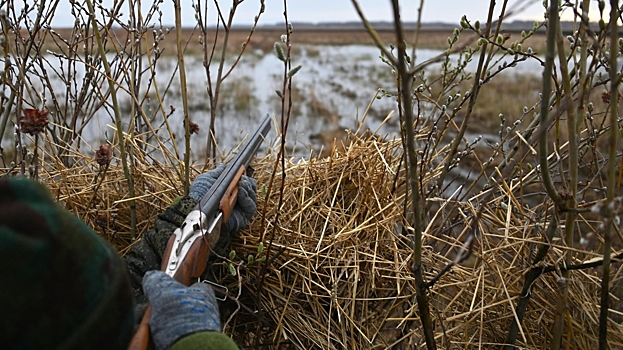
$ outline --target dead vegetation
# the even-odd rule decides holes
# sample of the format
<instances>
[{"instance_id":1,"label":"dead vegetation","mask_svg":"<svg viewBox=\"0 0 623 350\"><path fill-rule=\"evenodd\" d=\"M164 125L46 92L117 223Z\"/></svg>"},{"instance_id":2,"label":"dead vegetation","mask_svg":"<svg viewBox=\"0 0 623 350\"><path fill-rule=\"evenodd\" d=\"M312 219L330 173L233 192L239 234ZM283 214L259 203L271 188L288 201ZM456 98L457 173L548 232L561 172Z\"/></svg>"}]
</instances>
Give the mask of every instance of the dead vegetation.
<instances>
[{"instance_id":1,"label":"dead vegetation","mask_svg":"<svg viewBox=\"0 0 623 350\"><path fill-rule=\"evenodd\" d=\"M294 47L297 51L300 45L369 45L374 43L364 28L297 27L293 35ZM282 34L282 28L258 27L249 44L249 48L266 53L271 51L276 37ZM204 39L199 30L191 28L183 28L183 41L185 42L187 54L201 54L203 50L201 42L213 42L216 32L211 28ZM425 29L418 46L425 49L445 49L447 45L447 38L453 34L451 29ZM249 31L247 27L232 27L230 40L233 44L229 49L231 53L238 53L241 44L246 41ZM162 55L176 55L176 38L171 34L158 42ZM532 47L538 53L544 52L544 46L545 36L541 33L529 39L526 44ZM132 33L122 28L114 28L111 34L122 42L132 37ZM70 37L75 34L71 28L54 28L52 35L64 38ZM382 29L378 32L384 40L391 41L394 35L394 30ZM60 53L62 48L50 40L42 49ZM153 38L146 34L144 38L149 46L153 43ZM222 34L218 39L218 46L222 45ZM519 33L511 33L512 38L519 37ZM165 33L169 33L171 27L165 28ZM27 37L29 33L25 32L21 35Z\"/></svg>"},{"instance_id":2,"label":"dead vegetation","mask_svg":"<svg viewBox=\"0 0 623 350\"><path fill-rule=\"evenodd\" d=\"M278 192L265 196L276 154L270 153L254 162L259 188L259 210L250 226L237 236L232 245L237 257L227 261L236 265L240 274L234 277L223 267L213 267L233 299L241 287L240 307L224 330L245 347L310 349L377 348L414 349L422 342L419 318L416 311L410 230L403 216L406 190L401 140L355 137L343 150L335 149L332 157L303 161L289 160L286 167L285 195L279 222L272 222L277 210ZM548 240L543 230L553 214L550 201L533 207L519 204L520 182L501 183L461 203L453 198L426 198L434 210L423 237L425 277L429 282L467 247L463 243L473 233L472 259L459 263L429 288L437 341L444 348L480 346L488 348L504 343L524 281L521 276L533 267L547 272L531 288L532 297L521 328L517 345L523 348L537 348L549 342L559 291L564 287L569 295L568 343L571 348L593 348L596 340L600 271L598 267L572 271L564 286L560 286L556 265L563 251L570 250L559 239ZM123 252L130 245L128 196L122 169L116 156L106 171L97 163L94 154L79 155L70 170L59 161L44 164L42 179L59 201L112 242ZM147 159L136 162L135 178L138 226L141 232L149 228L154 215L180 194L181 183L176 171ZM609 324L609 342L613 348L623 346L623 309L614 307ZM573 259L573 266L602 259L597 250L584 250ZM533 266L530 261L543 244L552 247L541 264ZM248 255L258 259L267 254L269 263L263 275L258 262L249 263ZM440 171L436 168L422 176L423 185L434 182ZM488 193L493 193L479 215L475 204ZM588 215L580 217L596 232L599 223ZM527 183L538 175L534 170L525 174L522 182ZM224 323L232 312L232 301L224 307ZM258 255L259 244L267 246L272 241L273 248ZM615 263L620 268L613 281L614 285L621 285L620 263ZM613 305L621 305L620 294L613 293Z\"/></svg>"},{"instance_id":3,"label":"dead vegetation","mask_svg":"<svg viewBox=\"0 0 623 350\"><path fill-rule=\"evenodd\" d=\"M154 216L186 191L194 175L227 158L208 145L206 164L190 166L191 134L190 106L183 101L185 131L183 151L167 119L175 108L165 108L163 97L170 88L156 82L155 60L172 49L179 56L204 53L209 97L213 130L223 80L233 71L243 50L224 38L266 51L272 47L285 68L275 116L278 140L255 164L259 188L259 211L248 228L239 234L223 262L210 266L218 281L227 287L228 302L222 306L224 330L247 348L391 348L400 349L423 348L495 347L505 344L507 348L623 348L623 277L620 220L622 210L618 102L616 95L621 75L610 42L618 46L617 30L608 31L604 20L596 34L583 24L565 43L556 26L557 2L551 0L549 18L517 38L505 32L501 21L493 27L494 5L490 8L488 20L462 17L443 52L422 63L408 52L399 19L394 32L373 36L397 85L378 90L396 102L395 139L352 132L344 143L329 135L328 157L290 158L285 145L290 116L297 114L302 94L291 81L296 71L296 32L290 28L284 7L284 27L257 48L249 36L236 40L234 30L216 39L213 46L197 43L177 31L174 50L168 29L160 27L152 43L147 24L137 20L118 37L113 29L116 17L98 24L77 1L76 35L52 44L59 50L46 51L51 39L61 37L49 29L51 10L43 5L29 10L47 23L33 26L23 15L9 12L10 22L0 15L4 36L4 84L11 87L9 96L0 96L0 142L4 135L10 149L0 151L3 176L29 176L47 184L58 201L114 244L122 254L152 223ZM544 64L544 76L556 78L542 80L539 94L530 78L500 94L530 92L531 103L511 106L511 101L499 97L497 88L514 83L500 74L529 59ZM81 126L92 122L100 109L115 117L112 136L95 145L84 141ZM39 72L49 54L72 65L68 71L53 72L66 83L59 92L50 82L47 71ZM29 132L20 118L25 110L36 110L42 115L50 111L50 123L40 132ZM530 44L547 22L550 36L545 59ZM127 92L133 99L126 112L116 104L116 92ZM153 84L157 112L148 114L143 105ZM466 133L495 126L497 134L474 137ZM329 118L335 113L317 102L315 111ZM588 98L598 89L606 89L599 104ZM253 104L249 93L238 95L240 104ZM428 74L425 68L440 63L441 73ZM180 73L180 93L185 102L186 81ZM471 60L479 62L475 73L464 69ZM219 67L216 78L209 72L210 61ZM553 70L574 63L573 72ZM202 22L198 26L209 39L209 28ZM494 125L478 114L493 114ZM418 43L425 47L426 33L422 32ZM561 55L555 61L554 37ZM395 15L399 13L398 0L392 0ZM617 4L610 24L616 27ZM235 60L231 67L224 59L229 55ZM25 23L23 36L15 25ZM105 37L80 32L84 28ZM112 72L105 61L112 57ZM86 84L78 84L84 71ZM159 12L157 2L149 13ZM504 19L504 9L494 17Z\"/></svg>"}]
</instances>

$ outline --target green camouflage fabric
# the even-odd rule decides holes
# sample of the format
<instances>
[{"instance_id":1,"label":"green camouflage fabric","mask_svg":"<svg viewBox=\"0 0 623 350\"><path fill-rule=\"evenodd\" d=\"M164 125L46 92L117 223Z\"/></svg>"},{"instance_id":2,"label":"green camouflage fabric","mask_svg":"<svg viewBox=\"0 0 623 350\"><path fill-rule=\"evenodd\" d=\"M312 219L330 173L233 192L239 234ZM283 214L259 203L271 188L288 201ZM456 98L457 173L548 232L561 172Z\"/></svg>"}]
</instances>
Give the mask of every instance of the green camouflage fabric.
<instances>
[{"instance_id":1,"label":"green camouflage fabric","mask_svg":"<svg viewBox=\"0 0 623 350\"><path fill-rule=\"evenodd\" d=\"M230 337L220 332L198 332L182 338L171 346L170 350L238 350L240 349Z\"/></svg>"},{"instance_id":2,"label":"green camouflage fabric","mask_svg":"<svg viewBox=\"0 0 623 350\"><path fill-rule=\"evenodd\" d=\"M2 325L0 329L0 349L125 349L132 335L133 309L131 285L122 260L114 249L81 221L53 201L45 187L30 179L0 179L0 283L0 308L2 315Z\"/></svg>"},{"instance_id":3,"label":"green camouflage fabric","mask_svg":"<svg viewBox=\"0 0 623 350\"><path fill-rule=\"evenodd\" d=\"M143 293L142 286L142 280L145 273L151 270L159 270L161 266L162 256L166 248L169 238L173 233L183 222L188 213L196 206L197 202L192 198L185 196L177 199L162 213L157 216L154 229L146 231L140 240L132 246L125 258L127 269L130 275L136 303L135 316L135 322L139 323L147 304L147 300Z\"/></svg>"}]
</instances>

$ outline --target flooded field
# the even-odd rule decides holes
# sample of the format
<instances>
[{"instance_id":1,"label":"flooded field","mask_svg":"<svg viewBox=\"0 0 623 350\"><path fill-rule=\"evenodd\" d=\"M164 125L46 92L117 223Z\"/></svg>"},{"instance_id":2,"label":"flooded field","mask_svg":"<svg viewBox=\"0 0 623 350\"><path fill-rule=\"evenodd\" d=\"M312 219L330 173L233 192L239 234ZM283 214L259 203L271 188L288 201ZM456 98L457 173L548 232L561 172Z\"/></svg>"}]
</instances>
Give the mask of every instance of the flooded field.
<instances>
[{"instance_id":1,"label":"flooded field","mask_svg":"<svg viewBox=\"0 0 623 350\"><path fill-rule=\"evenodd\" d=\"M346 128L355 128L371 101L374 101L363 126L381 134L397 134L398 120L397 114L381 127L382 122L396 106L394 97L373 98L378 90L396 91L394 73L379 57L379 50L369 45L325 46L321 45L303 45L292 58L293 65L302 64L302 69L294 76L292 93L293 107L287 140L290 155L308 155L311 148L316 151L333 143L333 138L344 139ZM271 52L265 53L258 49L245 55L222 85L216 124L217 141L222 152L226 153L238 144L248 132L254 129L259 120L266 114L274 115L279 119L281 115L280 99L275 91L281 90L284 71L283 63ZM199 134L192 137L193 161L203 161L209 124L209 101L206 88L207 80L202 57L191 55L185 57L188 88L190 119L200 127ZM183 111L178 73L177 59L171 55L158 58L155 67L156 83L163 98L162 106L168 115L168 121L176 135L183 135ZM109 105L94 113L94 118L83 132L83 142L91 146L114 136L112 113ZM45 62L48 80L58 99L64 99L68 90L65 82L67 64L63 58L49 54ZM157 121L162 119L162 112L155 96L154 84L149 81L149 74L144 74L138 96L145 96L142 107L147 116ZM512 69L513 75L538 76L541 69L538 60L526 60ZM39 72L31 77L34 95L46 96L47 106L51 99L50 91L42 88L44 80ZM133 101L123 88L119 90L122 115L127 124ZM440 55L440 50L422 49L417 52L418 63ZM79 91L86 75L77 63L75 84L69 91ZM428 73L439 74L441 62L430 66ZM471 61L465 71L470 72L476 71L476 62ZM209 67L213 78L217 73L217 64ZM182 149L183 137L177 137L177 146ZM534 96L526 96L527 104ZM143 70L149 66L144 60ZM516 79L510 75L505 79Z\"/></svg>"}]
</instances>

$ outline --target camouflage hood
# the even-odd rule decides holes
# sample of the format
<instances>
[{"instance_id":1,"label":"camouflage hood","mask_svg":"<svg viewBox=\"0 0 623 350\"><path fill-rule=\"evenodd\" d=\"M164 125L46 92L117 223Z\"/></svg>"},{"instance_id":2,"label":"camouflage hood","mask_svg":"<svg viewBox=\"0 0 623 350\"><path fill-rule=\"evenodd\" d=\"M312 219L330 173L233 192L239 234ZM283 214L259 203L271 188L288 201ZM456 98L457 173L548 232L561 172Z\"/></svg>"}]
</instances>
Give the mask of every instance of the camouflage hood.
<instances>
[{"instance_id":1,"label":"camouflage hood","mask_svg":"<svg viewBox=\"0 0 623 350\"><path fill-rule=\"evenodd\" d=\"M133 313L132 308L132 293L128 276L123 262L112 247L81 221L55 203L42 185L26 179L0 179L0 309L2 313L2 325L0 329L0 349L125 349L132 334Z\"/></svg>"}]
</instances>

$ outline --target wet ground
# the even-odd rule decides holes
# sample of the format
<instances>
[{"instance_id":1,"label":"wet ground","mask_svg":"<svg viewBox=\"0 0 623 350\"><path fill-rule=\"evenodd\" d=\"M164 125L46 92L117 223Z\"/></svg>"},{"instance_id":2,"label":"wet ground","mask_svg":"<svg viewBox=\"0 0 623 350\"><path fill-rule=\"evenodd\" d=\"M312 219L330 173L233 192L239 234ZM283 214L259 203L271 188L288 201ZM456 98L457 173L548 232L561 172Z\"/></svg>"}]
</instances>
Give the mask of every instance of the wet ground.
<instances>
[{"instance_id":1,"label":"wet ground","mask_svg":"<svg viewBox=\"0 0 623 350\"><path fill-rule=\"evenodd\" d=\"M335 137L340 138L342 129L355 127L378 90L395 91L395 78L391 69L379 57L379 52L375 47L363 45L331 46L316 46L310 45L302 47L292 59L293 66L302 65L302 69L293 77L293 106L287 140L291 154L308 155L310 147L317 150ZM236 146L246 134L254 129L264 115L273 113L279 121L281 114L280 99L275 91L282 89L284 70L283 63L272 53L265 54L259 50L245 55L222 86L216 123L216 133L219 147L225 152ZM209 101L206 88L207 80L202 57L189 55L185 60L188 85L190 119L200 127L199 134L192 137L193 161L203 160L209 120ZM175 110L169 117L169 122L176 135L183 135L183 113L176 57L166 56L159 59L155 65L157 83L161 94L169 87L162 104L168 114L172 106ZM114 124L110 107L105 107L97 111L82 135L85 143L97 143L106 138L110 139L115 132L109 126ZM67 85L59 77L66 73L67 63L55 56L48 55L45 63L50 83L58 98L63 101ZM375 101L364 124L373 131L377 130L385 118L397 105L393 98L384 97ZM140 97L151 96L143 101L143 108L149 117L156 115L154 125L163 125L162 113L158 111L157 99L147 71L143 76ZM540 63L534 60L528 60L513 68L513 74L540 74ZM124 120L129 122L132 101L129 95L121 90L119 101ZM32 83L36 94L46 94L47 106L51 100L50 91L40 79L33 75ZM422 62L438 55L442 51L425 49L417 52L417 62ZM397 115L377 131L381 133L396 133L398 129ZM69 88L78 92L84 79L84 72L78 63L74 84ZM214 63L210 68L212 76L216 76L218 67ZM467 66L466 71L476 71L475 61ZM176 141L179 148L183 148L183 138L178 136ZM431 66L430 71L439 71L440 63ZM228 62L226 70L232 63Z\"/></svg>"}]
</instances>

